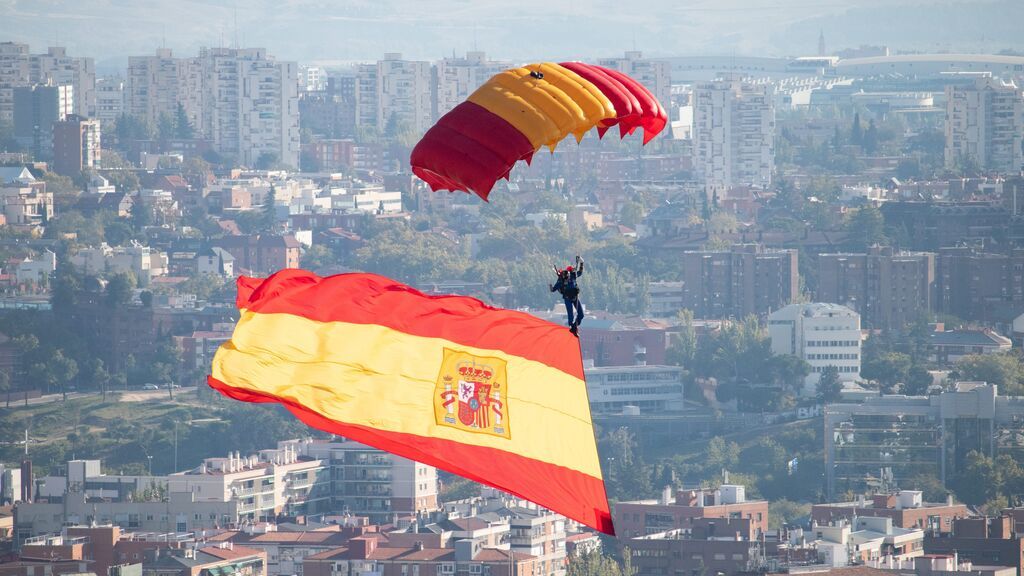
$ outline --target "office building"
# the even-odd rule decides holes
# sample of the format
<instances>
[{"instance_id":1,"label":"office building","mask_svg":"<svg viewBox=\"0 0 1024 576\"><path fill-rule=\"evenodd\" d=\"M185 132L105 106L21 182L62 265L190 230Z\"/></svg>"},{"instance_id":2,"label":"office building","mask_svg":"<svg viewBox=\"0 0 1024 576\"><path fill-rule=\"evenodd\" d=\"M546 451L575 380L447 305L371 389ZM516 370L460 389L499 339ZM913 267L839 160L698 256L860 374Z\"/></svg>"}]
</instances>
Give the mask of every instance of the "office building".
<instances>
[{"instance_id":1,"label":"office building","mask_svg":"<svg viewBox=\"0 0 1024 576\"><path fill-rule=\"evenodd\" d=\"M811 371L804 380L804 394L815 395L821 375L827 367L836 367L840 381L856 381L860 378L861 349L860 315L845 306L822 303L790 304L768 315L768 328L773 354L797 356L811 365Z\"/></svg>"},{"instance_id":2,"label":"office building","mask_svg":"<svg viewBox=\"0 0 1024 576\"><path fill-rule=\"evenodd\" d=\"M585 373L591 410L595 413L623 413L629 410L636 410L644 414L658 414L668 411L680 411L684 408L683 383L683 369L678 367L638 365L632 366L598 367L585 367Z\"/></svg>"},{"instance_id":3,"label":"office building","mask_svg":"<svg viewBox=\"0 0 1024 576\"><path fill-rule=\"evenodd\" d=\"M770 185L774 167L774 148L775 126L774 96L771 84L750 82L735 79L715 81L697 85L693 93L693 131L694 169L704 184L710 200L715 194L725 198L724 192L736 186L756 186L765 188Z\"/></svg>"},{"instance_id":4,"label":"office building","mask_svg":"<svg viewBox=\"0 0 1024 576\"><path fill-rule=\"evenodd\" d=\"M1024 421L1024 404L1019 398L998 395L997 386L976 382L959 382L953 390L929 397L885 396L869 398L860 404L830 404L825 409L825 466L828 496L849 491L860 492L881 486L914 488L907 483L919 475L935 477L944 483L955 476L963 467L968 453L975 450L992 457L1004 453L1019 457L1024 456L1024 450L1016 443Z\"/></svg>"},{"instance_id":5,"label":"office building","mask_svg":"<svg viewBox=\"0 0 1024 576\"><path fill-rule=\"evenodd\" d=\"M53 156L53 127L55 123L63 121L74 112L74 91L71 85L49 86L45 84L13 88L14 113L13 117L14 137L22 147L31 150L36 160L49 161Z\"/></svg>"},{"instance_id":6,"label":"office building","mask_svg":"<svg viewBox=\"0 0 1024 576\"><path fill-rule=\"evenodd\" d=\"M101 156L101 129L99 120L92 120L76 115L69 115L62 121L53 123L53 171L59 174L75 178L79 176L83 170L91 170L100 168Z\"/></svg>"},{"instance_id":7,"label":"office building","mask_svg":"<svg viewBox=\"0 0 1024 576\"><path fill-rule=\"evenodd\" d=\"M1024 130L1024 93L1011 82L1007 83L990 75L977 77L975 84L967 86L952 84L946 86L945 164L947 168L968 167L972 166L979 170L989 172L1015 173L1021 170L1024 160L1022 149L1022 134Z\"/></svg>"},{"instance_id":8,"label":"office building","mask_svg":"<svg viewBox=\"0 0 1024 576\"><path fill-rule=\"evenodd\" d=\"M935 283L935 255L931 253L896 251L889 247L871 247L867 254L832 253L818 255L819 267L817 301L841 304L859 313L865 326L869 328L900 328L916 321L933 310Z\"/></svg>"},{"instance_id":9,"label":"office building","mask_svg":"<svg viewBox=\"0 0 1024 576\"><path fill-rule=\"evenodd\" d=\"M729 250L701 251L684 252L682 260L683 307L693 311L697 318L741 318L753 314L763 316L788 304L799 294L798 251L791 249L778 250L766 248L757 244L737 244Z\"/></svg>"}]
</instances>

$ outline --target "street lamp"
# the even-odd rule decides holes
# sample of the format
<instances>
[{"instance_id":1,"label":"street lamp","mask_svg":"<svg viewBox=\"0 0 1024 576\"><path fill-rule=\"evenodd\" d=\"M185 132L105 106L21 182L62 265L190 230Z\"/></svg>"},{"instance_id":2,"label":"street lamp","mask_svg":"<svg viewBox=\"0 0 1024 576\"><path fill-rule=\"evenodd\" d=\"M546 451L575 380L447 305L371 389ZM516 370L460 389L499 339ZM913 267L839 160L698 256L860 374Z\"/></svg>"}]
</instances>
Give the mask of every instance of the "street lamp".
<instances>
[{"instance_id":1,"label":"street lamp","mask_svg":"<svg viewBox=\"0 0 1024 576\"><path fill-rule=\"evenodd\" d=\"M152 460L153 456L151 455L147 455L148 463L148 475L152 477Z\"/></svg>"}]
</instances>

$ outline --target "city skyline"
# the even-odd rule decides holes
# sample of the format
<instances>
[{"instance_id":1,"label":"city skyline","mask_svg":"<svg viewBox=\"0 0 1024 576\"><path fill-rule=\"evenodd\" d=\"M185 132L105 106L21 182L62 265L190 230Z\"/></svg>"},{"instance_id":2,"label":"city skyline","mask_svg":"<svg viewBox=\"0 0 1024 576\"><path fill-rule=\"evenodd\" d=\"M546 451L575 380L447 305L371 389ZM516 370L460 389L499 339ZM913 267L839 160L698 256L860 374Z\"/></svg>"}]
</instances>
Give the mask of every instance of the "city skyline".
<instances>
[{"instance_id":1,"label":"city skyline","mask_svg":"<svg viewBox=\"0 0 1024 576\"><path fill-rule=\"evenodd\" d=\"M897 5L877 0L851 0L813 5L797 0L761 0L753 5L735 0L715 4L697 0L682 6L660 0L648 3L642 11L626 10L606 1L585 5L578 0L542 3L532 0L512 11L493 2L468 5L448 0L414 3L397 0L332 7L305 0L281 3L256 2L241 9L221 2L191 1L176 9L192 18L168 19L152 5L115 2L95 3L86 7L56 0L43 3L8 0L0 5L0 19L12 24L6 32L10 40L38 46L64 45L72 52L95 56L99 72L124 66L128 56L149 53L162 46L187 54L205 47L259 46L271 50L281 59L331 65L375 60L384 52L402 52L407 58L433 60L455 53L482 49L495 58L518 60L560 58L609 57L634 48L656 57L695 55L792 56L815 54L821 32L829 50L857 47L862 44L886 44L897 50L924 52L978 52L1020 49L1021 44L1010 24L1024 14L1024 7L1009 1L927 3L928 10L921 12L921 1L904 0ZM885 5L889 17L878 22L876 10ZM95 35L94 23L103 23L108 32ZM951 28L959 30L956 36L941 33ZM105 39L118 38L116 45Z\"/></svg>"}]
</instances>

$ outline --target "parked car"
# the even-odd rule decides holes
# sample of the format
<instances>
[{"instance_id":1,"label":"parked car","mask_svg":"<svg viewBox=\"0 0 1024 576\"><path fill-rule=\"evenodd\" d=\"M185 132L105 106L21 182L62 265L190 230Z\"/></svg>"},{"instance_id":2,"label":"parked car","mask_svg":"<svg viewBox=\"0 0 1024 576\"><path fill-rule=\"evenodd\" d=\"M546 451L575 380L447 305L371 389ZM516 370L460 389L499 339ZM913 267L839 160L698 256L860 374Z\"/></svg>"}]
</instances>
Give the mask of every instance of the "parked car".
<instances>
[{"instance_id":1,"label":"parked car","mask_svg":"<svg viewBox=\"0 0 1024 576\"><path fill-rule=\"evenodd\" d=\"M159 390L159 387L155 384L146 384L142 386L143 390Z\"/></svg>"}]
</instances>

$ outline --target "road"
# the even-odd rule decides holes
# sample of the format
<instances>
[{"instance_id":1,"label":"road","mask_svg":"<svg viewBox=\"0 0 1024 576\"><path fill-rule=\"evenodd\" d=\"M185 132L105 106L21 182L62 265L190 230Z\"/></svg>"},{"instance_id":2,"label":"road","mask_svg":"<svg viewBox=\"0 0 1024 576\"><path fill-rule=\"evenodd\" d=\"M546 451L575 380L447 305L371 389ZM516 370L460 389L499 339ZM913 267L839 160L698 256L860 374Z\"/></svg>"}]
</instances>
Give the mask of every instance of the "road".
<instances>
[{"instance_id":1,"label":"road","mask_svg":"<svg viewBox=\"0 0 1024 576\"><path fill-rule=\"evenodd\" d=\"M108 391L108 399L124 402L140 402L160 400L169 398L167 389L155 390ZM63 394L49 394L28 400L27 407L31 407L63 400ZM99 396L101 393L97 391L85 391L83 392L71 392L66 395L68 400ZM196 393L196 387L183 387L174 390L175 397L181 394ZM11 400L10 409L25 408L26 404L24 400ZM0 394L0 401L4 400Z\"/></svg>"}]
</instances>

